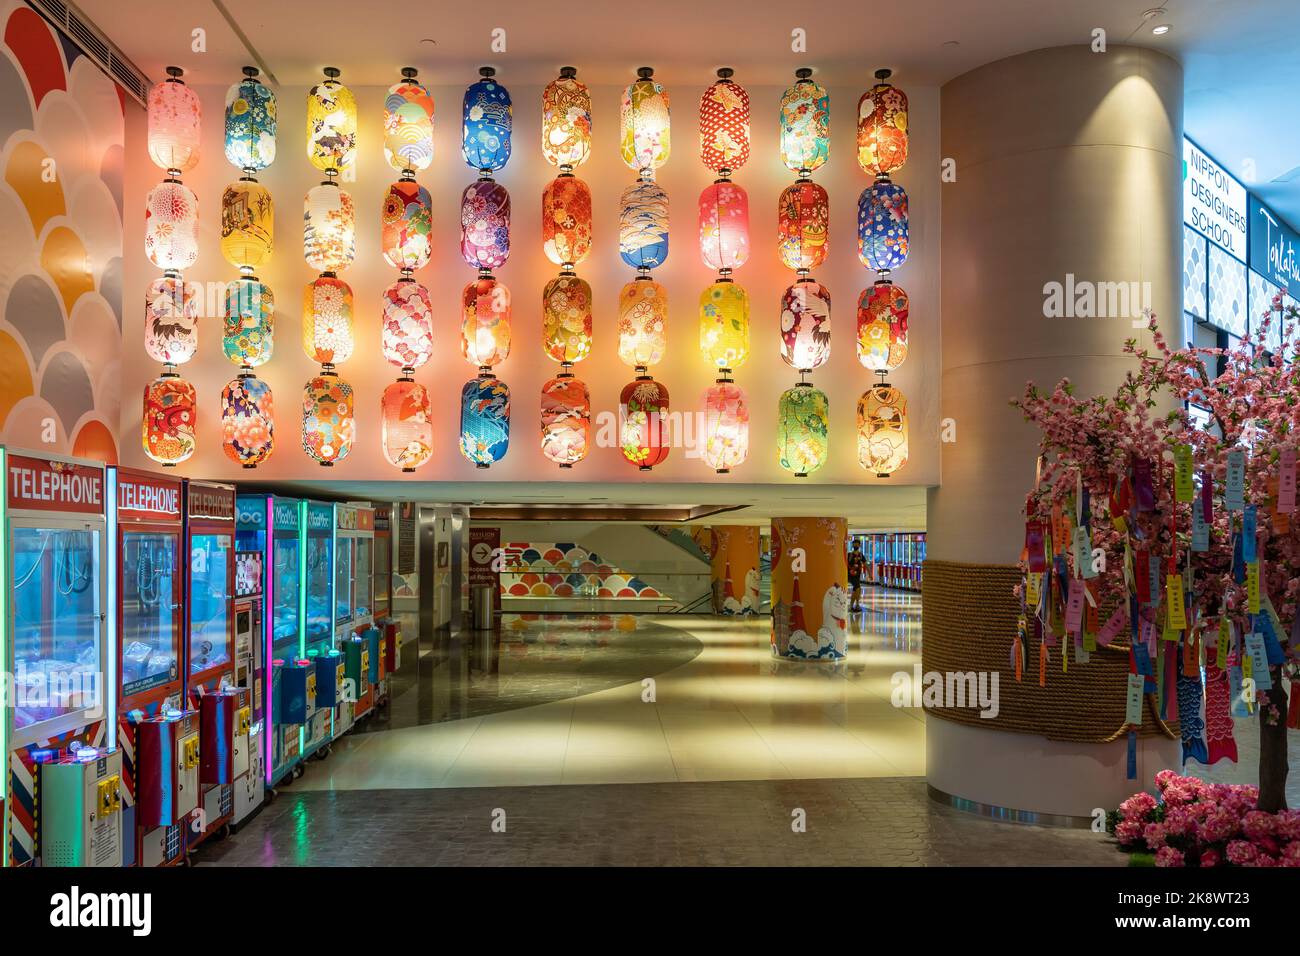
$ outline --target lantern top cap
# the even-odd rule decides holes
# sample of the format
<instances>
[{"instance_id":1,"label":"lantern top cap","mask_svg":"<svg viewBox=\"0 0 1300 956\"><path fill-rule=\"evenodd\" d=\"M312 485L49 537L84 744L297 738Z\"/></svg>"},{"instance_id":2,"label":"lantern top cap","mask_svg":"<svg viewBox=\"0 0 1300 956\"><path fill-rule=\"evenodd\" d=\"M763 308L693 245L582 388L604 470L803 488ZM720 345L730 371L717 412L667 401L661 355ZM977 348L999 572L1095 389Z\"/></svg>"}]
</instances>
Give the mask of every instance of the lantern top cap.
<instances>
[{"instance_id":1,"label":"lantern top cap","mask_svg":"<svg viewBox=\"0 0 1300 956\"><path fill-rule=\"evenodd\" d=\"M639 79L649 79L653 77L654 71L652 67L641 67L637 69L637 75Z\"/></svg>"},{"instance_id":2,"label":"lantern top cap","mask_svg":"<svg viewBox=\"0 0 1300 956\"><path fill-rule=\"evenodd\" d=\"M323 72L324 76L329 80L335 80L342 74L340 69L333 67L324 67Z\"/></svg>"},{"instance_id":3,"label":"lantern top cap","mask_svg":"<svg viewBox=\"0 0 1300 956\"><path fill-rule=\"evenodd\" d=\"M560 70L560 77L566 79L572 79L576 77L577 73L577 68L572 66L563 66Z\"/></svg>"},{"instance_id":4,"label":"lantern top cap","mask_svg":"<svg viewBox=\"0 0 1300 956\"><path fill-rule=\"evenodd\" d=\"M796 68L795 75L798 80L806 80L811 78L813 74L813 69L806 67Z\"/></svg>"},{"instance_id":5,"label":"lantern top cap","mask_svg":"<svg viewBox=\"0 0 1300 956\"><path fill-rule=\"evenodd\" d=\"M496 72L495 68L490 66L484 66L479 68L479 75L485 79L489 79L495 76Z\"/></svg>"},{"instance_id":6,"label":"lantern top cap","mask_svg":"<svg viewBox=\"0 0 1300 956\"><path fill-rule=\"evenodd\" d=\"M182 68L175 66L167 66L165 69L166 74L173 80L180 80L184 73Z\"/></svg>"},{"instance_id":7,"label":"lantern top cap","mask_svg":"<svg viewBox=\"0 0 1300 956\"><path fill-rule=\"evenodd\" d=\"M261 74L258 68L251 66L246 66L242 68L242 73L246 78L254 80Z\"/></svg>"},{"instance_id":8,"label":"lantern top cap","mask_svg":"<svg viewBox=\"0 0 1300 956\"><path fill-rule=\"evenodd\" d=\"M874 75L879 82L883 83L888 80L892 74L892 70L886 68L882 68L875 71Z\"/></svg>"},{"instance_id":9,"label":"lantern top cap","mask_svg":"<svg viewBox=\"0 0 1300 956\"><path fill-rule=\"evenodd\" d=\"M407 66L401 69L400 73L403 78L408 80L412 80L416 78L418 74L417 68Z\"/></svg>"},{"instance_id":10,"label":"lantern top cap","mask_svg":"<svg viewBox=\"0 0 1300 956\"><path fill-rule=\"evenodd\" d=\"M725 81L730 79L734 74L734 69L729 67L719 68L716 73L719 79Z\"/></svg>"}]
</instances>

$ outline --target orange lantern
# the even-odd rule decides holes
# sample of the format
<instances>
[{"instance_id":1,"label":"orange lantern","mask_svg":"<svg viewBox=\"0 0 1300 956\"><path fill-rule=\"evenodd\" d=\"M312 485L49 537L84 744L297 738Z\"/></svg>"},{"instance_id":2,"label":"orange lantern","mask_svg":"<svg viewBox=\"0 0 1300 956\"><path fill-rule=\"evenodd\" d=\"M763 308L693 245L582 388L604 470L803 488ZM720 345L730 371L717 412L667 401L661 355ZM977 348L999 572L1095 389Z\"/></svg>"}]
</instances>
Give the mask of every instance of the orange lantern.
<instances>
[{"instance_id":1,"label":"orange lantern","mask_svg":"<svg viewBox=\"0 0 1300 956\"><path fill-rule=\"evenodd\" d=\"M780 195L778 207L779 250L782 262L786 268L806 273L825 262L828 252L828 234L829 202L826 190L816 183L808 180L800 180L785 189Z\"/></svg>"},{"instance_id":2,"label":"orange lantern","mask_svg":"<svg viewBox=\"0 0 1300 956\"><path fill-rule=\"evenodd\" d=\"M908 155L908 98L902 91L886 82L891 74L891 70L883 69L875 72L878 82L859 99L858 110L857 141L858 160L864 171L873 176L887 175L904 166Z\"/></svg>"},{"instance_id":3,"label":"orange lantern","mask_svg":"<svg viewBox=\"0 0 1300 956\"><path fill-rule=\"evenodd\" d=\"M381 398L381 442L385 458L392 465L407 473L412 472L431 458L433 448L432 405L427 388L408 378L402 378L386 387Z\"/></svg>"},{"instance_id":4,"label":"orange lantern","mask_svg":"<svg viewBox=\"0 0 1300 956\"><path fill-rule=\"evenodd\" d=\"M585 183L570 173L563 173L545 187L542 202L542 224L544 252L551 261L568 269L584 261L590 252L592 239L592 199L590 190Z\"/></svg>"},{"instance_id":5,"label":"orange lantern","mask_svg":"<svg viewBox=\"0 0 1300 956\"><path fill-rule=\"evenodd\" d=\"M325 274L312 281L305 287L303 314L303 349L311 359L329 368L347 361L351 356L354 345L352 324L353 316L353 295L351 287L347 283L333 275Z\"/></svg>"},{"instance_id":6,"label":"orange lantern","mask_svg":"<svg viewBox=\"0 0 1300 956\"><path fill-rule=\"evenodd\" d=\"M144 391L142 423L142 444L145 454L153 461L165 467L172 467L189 459L196 449L196 393L193 385L174 374L165 374L146 385Z\"/></svg>"},{"instance_id":7,"label":"orange lantern","mask_svg":"<svg viewBox=\"0 0 1300 956\"><path fill-rule=\"evenodd\" d=\"M543 347L548 357L567 366L582 360L590 353L592 342L592 293L590 285L584 280L567 271L548 282L543 297Z\"/></svg>"},{"instance_id":8,"label":"orange lantern","mask_svg":"<svg viewBox=\"0 0 1300 956\"><path fill-rule=\"evenodd\" d=\"M511 310L509 290L492 276L482 276L469 282L462 292L462 316L461 333L462 355L471 365L475 365L485 372L506 359L509 355L511 343Z\"/></svg>"},{"instance_id":9,"label":"orange lantern","mask_svg":"<svg viewBox=\"0 0 1300 956\"><path fill-rule=\"evenodd\" d=\"M590 394L585 384L575 378L569 373L563 373L543 384L541 395L541 449L546 458L566 469L586 457L590 443L591 421L591 405Z\"/></svg>"}]
</instances>

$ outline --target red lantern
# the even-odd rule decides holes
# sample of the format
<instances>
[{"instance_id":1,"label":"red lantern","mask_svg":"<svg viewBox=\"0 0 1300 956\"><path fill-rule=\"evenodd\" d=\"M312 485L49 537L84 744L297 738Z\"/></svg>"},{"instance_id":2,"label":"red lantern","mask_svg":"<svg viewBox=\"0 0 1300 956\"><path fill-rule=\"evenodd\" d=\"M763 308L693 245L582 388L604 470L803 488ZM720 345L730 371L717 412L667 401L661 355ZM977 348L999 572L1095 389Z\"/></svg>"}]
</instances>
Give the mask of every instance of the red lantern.
<instances>
[{"instance_id":1,"label":"red lantern","mask_svg":"<svg viewBox=\"0 0 1300 956\"><path fill-rule=\"evenodd\" d=\"M192 385L178 376L166 374L145 385L142 421L142 448L150 459L166 467L172 467L189 459L196 449L195 427L196 419L196 392Z\"/></svg>"},{"instance_id":2,"label":"red lantern","mask_svg":"<svg viewBox=\"0 0 1300 956\"><path fill-rule=\"evenodd\" d=\"M879 82L859 99L857 136L858 160L864 171L873 176L888 175L905 165L908 154L908 99L902 91L886 82L892 72L888 70L879 70L875 74Z\"/></svg>"},{"instance_id":3,"label":"red lantern","mask_svg":"<svg viewBox=\"0 0 1300 956\"><path fill-rule=\"evenodd\" d=\"M829 202L826 190L815 182L804 180L790 185L781 194L778 205L779 249L782 261L786 268L806 272L816 268L825 262L828 252L828 232Z\"/></svg>"},{"instance_id":4,"label":"red lantern","mask_svg":"<svg viewBox=\"0 0 1300 956\"><path fill-rule=\"evenodd\" d=\"M569 268L584 261L590 252L592 237L592 199L590 190L584 182L571 174L562 174L545 186L542 204L542 225L544 252L553 263Z\"/></svg>"},{"instance_id":5,"label":"red lantern","mask_svg":"<svg viewBox=\"0 0 1300 956\"><path fill-rule=\"evenodd\" d=\"M719 80L706 90L700 101L700 146L702 163L716 173L723 174L740 169L748 161L750 154L750 103L748 93L730 78L734 72L729 67L717 70Z\"/></svg>"},{"instance_id":6,"label":"red lantern","mask_svg":"<svg viewBox=\"0 0 1300 956\"><path fill-rule=\"evenodd\" d=\"M624 387L620 396L620 447L625 459L646 472L667 458L670 448L670 438L667 426L669 410L669 396L667 388L648 376L640 376Z\"/></svg>"},{"instance_id":7,"label":"red lantern","mask_svg":"<svg viewBox=\"0 0 1300 956\"><path fill-rule=\"evenodd\" d=\"M384 456L389 463L407 473L412 472L431 458L433 449L432 404L426 387L404 377L386 386L381 401L381 439Z\"/></svg>"}]
</instances>

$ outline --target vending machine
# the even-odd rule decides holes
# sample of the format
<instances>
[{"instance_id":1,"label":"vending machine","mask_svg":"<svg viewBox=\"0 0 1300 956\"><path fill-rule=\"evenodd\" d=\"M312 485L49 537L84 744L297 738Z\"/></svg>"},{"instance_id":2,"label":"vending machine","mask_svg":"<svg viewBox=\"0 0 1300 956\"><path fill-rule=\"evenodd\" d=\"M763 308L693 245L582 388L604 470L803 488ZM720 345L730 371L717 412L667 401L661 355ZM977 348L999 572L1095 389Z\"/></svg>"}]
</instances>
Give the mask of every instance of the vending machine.
<instances>
[{"instance_id":1,"label":"vending machine","mask_svg":"<svg viewBox=\"0 0 1300 956\"><path fill-rule=\"evenodd\" d=\"M110 651L117 661L117 743L121 754L123 865L162 866L183 862L185 845L182 831L187 817L197 806L197 781L189 778L197 772L198 715L186 707L181 647L183 628L183 488L181 480L112 466L107 469L109 511L109 570L114 576L116 639Z\"/></svg>"},{"instance_id":2,"label":"vending machine","mask_svg":"<svg viewBox=\"0 0 1300 956\"><path fill-rule=\"evenodd\" d=\"M374 692L379 680L380 654L380 631L373 623L374 511L367 503L335 504L335 548L334 613L335 643L344 658L345 699L340 707L341 727L336 725L336 736L370 713L374 703Z\"/></svg>"},{"instance_id":3,"label":"vending machine","mask_svg":"<svg viewBox=\"0 0 1300 956\"><path fill-rule=\"evenodd\" d=\"M235 578L235 488L229 485L187 480L185 484L185 541L189 559L186 566L185 664L187 704L199 714L199 806L191 815L187 828L187 848L192 848L233 822L235 791L251 768L249 737L252 729L252 689L238 684L234 602Z\"/></svg>"},{"instance_id":4,"label":"vending machine","mask_svg":"<svg viewBox=\"0 0 1300 956\"><path fill-rule=\"evenodd\" d=\"M0 654L14 697L0 719L0 751L6 763L0 778L0 816L3 820L3 864L122 865L121 757L113 731L116 721L117 654L111 653L117 618L105 612L116 604L107 572L108 515L105 471L100 463L0 448L0 470L7 484L0 500Z\"/></svg>"},{"instance_id":5,"label":"vending machine","mask_svg":"<svg viewBox=\"0 0 1300 956\"><path fill-rule=\"evenodd\" d=\"M343 684L342 651L335 655L334 636L335 529L334 505L309 500L305 505L303 604L305 624L302 660L313 662L315 698L334 701L328 705L312 706L305 715L299 751L303 756L327 754L330 742L347 728L340 725L342 714L341 700ZM307 664L301 664L303 673L283 672L286 678L306 682Z\"/></svg>"}]
</instances>

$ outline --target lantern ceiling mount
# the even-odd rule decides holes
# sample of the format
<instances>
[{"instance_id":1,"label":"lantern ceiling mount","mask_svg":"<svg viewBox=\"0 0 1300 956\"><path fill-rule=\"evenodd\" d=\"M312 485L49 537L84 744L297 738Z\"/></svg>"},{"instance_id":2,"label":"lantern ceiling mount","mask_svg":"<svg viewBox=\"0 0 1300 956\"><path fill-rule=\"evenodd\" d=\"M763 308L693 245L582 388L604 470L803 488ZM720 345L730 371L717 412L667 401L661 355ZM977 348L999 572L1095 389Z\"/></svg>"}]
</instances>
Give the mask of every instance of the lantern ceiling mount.
<instances>
[{"instance_id":1,"label":"lantern ceiling mount","mask_svg":"<svg viewBox=\"0 0 1300 956\"><path fill-rule=\"evenodd\" d=\"M564 66L560 68L560 77L564 79L574 79L577 75L577 68L572 66Z\"/></svg>"},{"instance_id":2,"label":"lantern ceiling mount","mask_svg":"<svg viewBox=\"0 0 1300 956\"><path fill-rule=\"evenodd\" d=\"M490 79L495 76L496 72L495 68L490 66L483 66L479 68L479 75L485 79Z\"/></svg>"},{"instance_id":3,"label":"lantern ceiling mount","mask_svg":"<svg viewBox=\"0 0 1300 956\"><path fill-rule=\"evenodd\" d=\"M885 83L892 75L893 70L886 68L875 70L874 75L880 83Z\"/></svg>"},{"instance_id":4,"label":"lantern ceiling mount","mask_svg":"<svg viewBox=\"0 0 1300 956\"><path fill-rule=\"evenodd\" d=\"M324 67L322 73L330 81L336 80L341 74L341 69L334 67Z\"/></svg>"},{"instance_id":5,"label":"lantern ceiling mount","mask_svg":"<svg viewBox=\"0 0 1300 956\"><path fill-rule=\"evenodd\" d=\"M637 70L637 75L639 79L651 79L654 74L654 69L651 67L639 67Z\"/></svg>"},{"instance_id":6,"label":"lantern ceiling mount","mask_svg":"<svg viewBox=\"0 0 1300 956\"><path fill-rule=\"evenodd\" d=\"M411 80L415 79L418 75L418 69L413 67L404 67L400 70L400 74L404 79Z\"/></svg>"}]
</instances>

